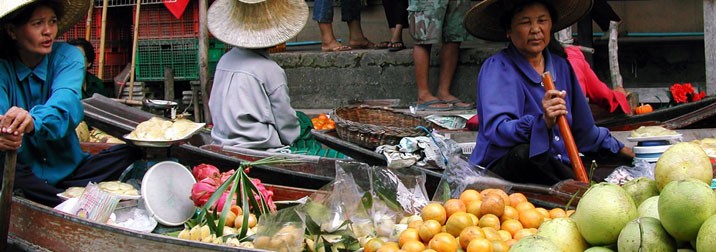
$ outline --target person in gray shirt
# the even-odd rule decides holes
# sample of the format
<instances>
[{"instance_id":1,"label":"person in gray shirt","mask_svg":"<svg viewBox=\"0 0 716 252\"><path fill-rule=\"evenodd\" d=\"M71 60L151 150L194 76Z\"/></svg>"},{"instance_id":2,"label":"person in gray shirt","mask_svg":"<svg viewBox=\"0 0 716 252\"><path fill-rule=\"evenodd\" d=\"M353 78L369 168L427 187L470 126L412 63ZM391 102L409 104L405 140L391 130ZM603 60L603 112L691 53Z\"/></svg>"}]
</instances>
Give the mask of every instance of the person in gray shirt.
<instances>
[{"instance_id":1,"label":"person in gray shirt","mask_svg":"<svg viewBox=\"0 0 716 252\"><path fill-rule=\"evenodd\" d=\"M286 75L283 69L269 57L268 48L285 42L299 33L306 23L308 16L308 7L304 0L216 0L208 10L208 28L216 38L235 47L221 57L216 68L213 85L208 103L214 125L211 135L215 144L256 149L275 149L289 146L300 135L301 127L295 110L291 107ZM265 18L265 13L272 13L275 18Z\"/></svg>"}]
</instances>

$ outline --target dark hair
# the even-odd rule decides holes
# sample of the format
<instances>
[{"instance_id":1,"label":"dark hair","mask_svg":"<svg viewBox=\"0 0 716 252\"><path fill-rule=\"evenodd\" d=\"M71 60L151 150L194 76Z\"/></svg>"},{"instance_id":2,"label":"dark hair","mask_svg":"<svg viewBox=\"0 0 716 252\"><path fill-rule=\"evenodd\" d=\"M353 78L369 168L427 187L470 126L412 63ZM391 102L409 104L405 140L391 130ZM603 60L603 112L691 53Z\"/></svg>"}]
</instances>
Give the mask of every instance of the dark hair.
<instances>
[{"instance_id":1,"label":"dark hair","mask_svg":"<svg viewBox=\"0 0 716 252\"><path fill-rule=\"evenodd\" d=\"M8 24L16 26L20 26L26 24L30 19L34 11L41 6L47 6L53 10L58 19L62 19L64 12L64 7L59 0L38 0L12 12L0 19L0 45L16 45L7 33L5 26ZM0 58L8 59L12 56L15 56L17 53L14 46L9 47L5 47L4 50L0 50Z\"/></svg>"},{"instance_id":2,"label":"dark hair","mask_svg":"<svg viewBox=\"0 0 716 252\"><path fill-rule=\"evenodd\" d=\"M547 1L541 0L530 0L517 3L513 5L513 6L503 13L503 14L500 18L500 23L501 27L505 30L509 30L511 26L511 21L515 14L523 10L527 7L535 5L540 4L544 5L547 9L550 15L553 24L558 23L558 17L557 12L553 5Z\"/></svg>"},{"instance_id":3,"label":"dark hair","mask_svg":"<svg viewBox=\"0 0 716 252\"><path fill-rule=\"evenodd\" d=\"M95 51L93 46L90 42L85 39L81 38L77 38L79 39L72 39L67 41L68 44L75 46L80 46L83 48L85 57L87 62L87 64L86 68L89 69L92 67L95 59Z\"/></svg>"}]
</instances>

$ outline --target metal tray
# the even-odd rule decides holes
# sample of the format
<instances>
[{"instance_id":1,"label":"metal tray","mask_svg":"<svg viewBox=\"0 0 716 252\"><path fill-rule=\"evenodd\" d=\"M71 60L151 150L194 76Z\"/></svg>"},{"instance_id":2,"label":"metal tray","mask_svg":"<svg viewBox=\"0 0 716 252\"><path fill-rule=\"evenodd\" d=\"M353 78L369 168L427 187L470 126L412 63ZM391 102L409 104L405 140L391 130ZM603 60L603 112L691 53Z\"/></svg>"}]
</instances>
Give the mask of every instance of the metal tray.
<instances>
[{"instance_id":1,"label":"metal tray","mask_svg":"<svg viewBox=\"0 0 716 252\"><path fill-rule=\"evenodd\" d=\"M153 140L139 139L131 137L130 138L130 134L126 134L122 137L137 146L146 147L169 147L176 143L188 140L190 138L205 126L205 123L195 123L195 128L185 135L173 140Z\"/></svg>"}]
</instances>

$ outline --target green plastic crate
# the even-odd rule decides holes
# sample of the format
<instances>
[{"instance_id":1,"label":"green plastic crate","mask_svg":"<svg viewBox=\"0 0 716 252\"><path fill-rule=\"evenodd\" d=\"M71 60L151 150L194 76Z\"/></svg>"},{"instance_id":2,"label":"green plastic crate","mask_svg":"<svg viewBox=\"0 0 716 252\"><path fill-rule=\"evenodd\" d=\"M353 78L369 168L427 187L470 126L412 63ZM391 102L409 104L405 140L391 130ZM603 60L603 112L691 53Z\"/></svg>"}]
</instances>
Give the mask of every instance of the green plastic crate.
<instances>
[{"instance_id":1,"label":"green plastic crate","mask_svg":"<svg viewBox=\"0 0 716 252\"><path fill-rule=\"evenodd\" d=\"M136 78L140 81L160 81L164 80L164 67L172 67L174 71L174 78L177 80L197 80L199 76L198 59L198 39L194 38L188 38L186 39L177 39L139 40L137 46Z\"/></svg>"}]
</instances>

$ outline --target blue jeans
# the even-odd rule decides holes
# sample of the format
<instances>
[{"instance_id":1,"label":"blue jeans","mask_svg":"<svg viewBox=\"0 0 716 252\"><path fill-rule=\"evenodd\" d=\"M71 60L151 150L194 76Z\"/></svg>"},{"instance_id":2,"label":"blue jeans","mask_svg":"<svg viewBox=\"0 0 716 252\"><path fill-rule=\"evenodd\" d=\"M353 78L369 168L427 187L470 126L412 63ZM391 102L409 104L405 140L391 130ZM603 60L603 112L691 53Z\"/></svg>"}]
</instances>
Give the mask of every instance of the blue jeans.
<instances>
[{"instance_id":1,"label":"blue jeans","mask_svg":"<svg viewBox=\"0 0 716 252\"><path fill-rule=\"evenodd\" d=\"M333 23L333 6L334 0L314 0L314 6L313 19L319 23ZM341 13L342 17L341 20L346 22L356 20L360 20L360 13L362 8L361 4L361 0L341 0Z\"/></svg>"}]
</instances>

